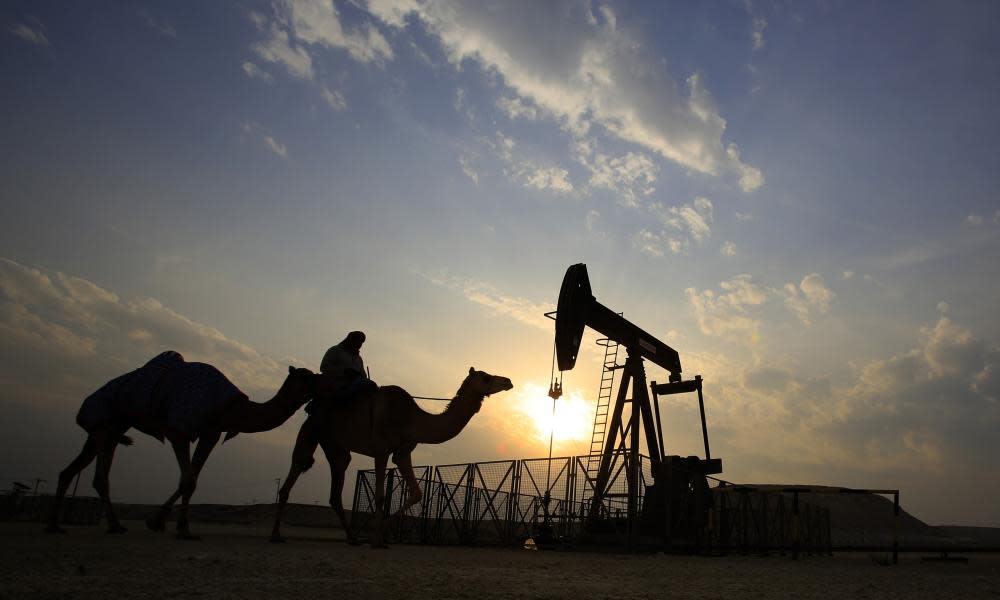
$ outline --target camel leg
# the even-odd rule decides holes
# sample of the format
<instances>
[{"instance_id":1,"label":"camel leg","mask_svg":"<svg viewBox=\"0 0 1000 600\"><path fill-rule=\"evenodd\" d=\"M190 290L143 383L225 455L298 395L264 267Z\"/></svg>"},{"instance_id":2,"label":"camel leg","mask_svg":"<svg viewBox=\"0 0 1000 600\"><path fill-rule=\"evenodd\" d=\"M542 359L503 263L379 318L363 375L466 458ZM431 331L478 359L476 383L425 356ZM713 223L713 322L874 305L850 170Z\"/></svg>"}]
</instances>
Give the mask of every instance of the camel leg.
<instances>
[{"instance_id":1,"label":"camel leg","mask_svg":"<svg viewBox=\"0 0 1000 600\"><path fill-rule=\"evenodd\" d=\"M174 451L180 471L180 481L177 489L164 503L157 511L154 516L147 519L146 524L151 530L161 532L165 530L165 523L175 503L184 493L190 483L193 476L193 471L190 456L190 441L183 437L170 435L168 439Z\"/></svg>"},{"instance_id":2,"label":"camel leg","mask_svg":"<svg viewBox=\"0 0 1000 600\"><path fill-rule=\"evenodd\" d=\"M386 548L388 547L384 540L383 516L384 510L386 469L388 461L388 453L378 453L375 459L375 473L376 477L375 488L375 504L374 527L371 545L374 548Z\"/></svg>"},{"instance_id":3,"label":"camel leg","mask_svg":"<svg viewBox=\"0 0 1000 600\"><path fill-rule=\"evenodd\" d=\"M284 543L285 539L280 535L280 523L291 491L301 473L309 469L314 462L313 455L318 444L318 432L310 416L299 430L293 451L290 469L278 492L278 502L276 507L274 524L270 539L271 543Z\"/></svg>"},{"instance_id":4,"label":"camel leg","mask_svg":"<svg viewBox=\"0 0 1000 600\"><path fill-rule=\"evenodd\" d=\"M400 518L409 508L419 503L422 498L422 494L412 466L411 454L407 453L402 456L394 455L393 461L399 468L406 481L409 493L407 499L400 508L392 517L393 520Z\"/></svg>"},{"instance_id":5,"label":"camel leg","mask_svg":"<svg viewBox=\"0 0 1000 600\"><path fill-rule=\"evenodd\" d=\"M48 533L66 533L58 524L61 503L72 480L85 468L92 462L97 455L97 444L93 435L88 435L82 450L79 454L59 475L57 492L53 498L47 526L45 530Z\"/></svg>"},{"instance_id":6,"label":"camel leg","mask_svg":"<svg viewBox=\"0 0 1000 600\"><path fill-rule=\"evenodd\" d=\"M189 530L188 513L189 501L196 487L198 478L202 469L208 458L221 436L221 432L211 432L200 437L191 462L191 475L187 486L183 486L182 501L177 523L177 538L188 540L197 540L201 538L191 534Z\"/></svg>"},{"instance_id":7,"label":"camel leg","mask_svg":"<svg viewBox=\"0 0 1000 600\"><path fill-rule=\"evenodd\" d=\"M347 540L350 545L359 545L358 540L347 519L344 509L342 495L346 471L351 461L350 451L342 448L331 447L324 444L323 449L327 457L331 473L331 488L329 501L337 516L347 536Z\"/></svg>"},{"instance_id":8,"label":"camel leg","mask_svg":"<svg viewBox=\"0 0 1000 600\"><path fill-rule=\"evenodd\" d=\"M104 431L94 435L97 448L97 463L93 482L93 486L98 493L104 509L108 523L107 532L114 534L123 533L127 530L120 524L114 511L110 496L110 483L109 474L115 451L121 434L117 432Z\"/></svg>"}]
</instances>

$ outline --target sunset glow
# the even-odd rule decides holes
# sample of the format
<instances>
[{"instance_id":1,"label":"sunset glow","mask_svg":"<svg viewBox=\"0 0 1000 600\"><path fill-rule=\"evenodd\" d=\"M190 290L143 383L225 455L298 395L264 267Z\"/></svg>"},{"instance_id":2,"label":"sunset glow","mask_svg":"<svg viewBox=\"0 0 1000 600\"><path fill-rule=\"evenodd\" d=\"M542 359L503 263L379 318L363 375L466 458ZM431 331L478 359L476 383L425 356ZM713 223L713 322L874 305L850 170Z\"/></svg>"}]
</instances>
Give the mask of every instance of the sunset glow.
<instances>
[{"instance_id":1,"label":"sunset glow","mask_svg":"<svg viewBox=\"0 0 1000 600\"><path fill-rule=\"evenodd\" d=\"M570 392L555 401L555 411L553 417L553 401L547 394L547 387L530 381L519 389L517 402L513 409L528 417L535 428L530 434L547 446L551 432L555 446L561 453L584 454L589 452L589 442L591 438L594 418L595 401L588 400L578 392Z\"/></svg>"}]
</instances>

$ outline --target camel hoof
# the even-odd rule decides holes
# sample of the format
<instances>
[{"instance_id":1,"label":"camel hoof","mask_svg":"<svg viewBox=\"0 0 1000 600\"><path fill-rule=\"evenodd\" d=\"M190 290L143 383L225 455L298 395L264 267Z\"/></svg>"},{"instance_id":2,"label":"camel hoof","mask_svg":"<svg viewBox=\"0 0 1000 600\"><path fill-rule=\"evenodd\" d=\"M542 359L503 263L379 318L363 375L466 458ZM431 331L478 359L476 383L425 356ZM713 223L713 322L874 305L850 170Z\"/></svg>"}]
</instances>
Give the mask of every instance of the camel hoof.
<instances>
[{"instance_id":1,"label":"camel hoof","mask_svg":"<svg viewBox=\"0 0 1000 600\"><path fill-rule=\"evenodd\" d=\"M147 526L151 531L158 532L165 532L165 524L163 520L159 519L150 518L145 521Z\"/></svg>"},{"instance_id":2,"label":"camel hoof","mask_svg":"<svg viewBox=\"0 0 1000 600\"><path fill-rule=\"evenodd\" d=\"M352 546L361 546L362 544L360 540L356 538L347 538L347 543Z\"/></svg>"},{"instance_id":3,"label":"camel hoof","mask_svg":"<svg viewBox=\"0 0 1000 600\"><path fill-rule=\"evenodd\" d=\"M62 528L57 525L50 524L45 528L44 532L48 534L66 534L67 532Z\"/></svg>"},{"instance_id":4,"label":"camel hoof","mask_svg":"<svg viewBox=\"0 0 1000 600\"><path fill-rule=\"evenodd\" d=\"M280 536L278 536L272 535L269 539L270 542L276 544L281 544L286 543L286 539Z\"/></svg>"},{"instance_id":5,"label":"camel hoof","mask_svg":"<svg viewBox=\"0 0 1000 600\"><path fill-rule=\"evenodd\" d=\"M127 532L126 528L120 525L110 526L107 530L107 534L122 534Z\"/></svg>"}]
</instances>

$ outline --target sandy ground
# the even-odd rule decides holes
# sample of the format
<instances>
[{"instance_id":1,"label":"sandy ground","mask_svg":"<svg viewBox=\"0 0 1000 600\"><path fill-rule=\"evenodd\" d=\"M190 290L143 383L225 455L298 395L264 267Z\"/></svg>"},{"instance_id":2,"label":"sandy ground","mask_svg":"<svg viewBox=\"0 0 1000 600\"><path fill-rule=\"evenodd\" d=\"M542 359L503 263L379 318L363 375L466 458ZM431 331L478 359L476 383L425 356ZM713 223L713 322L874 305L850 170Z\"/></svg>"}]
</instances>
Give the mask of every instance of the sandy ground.
<instances>
[{"instance_id":1,"label":"sandy ground","mask_svg":"<svg viewBox=\"0 0 1000 600\"><path fill-rule=\"evenodd\" d=\"M793 560L776 557L703 557L607 554L396 545L386 551L346 545L340 530L287 528L288 544L274 545L266 541L266 526L192 524L192 528L205 538L199 542L182 542L167 534L151 534L138 522L125 522L129 533L112 537L96 527L72 527L66 536L43 535L39 524L0 524L0 598L38 597L43 598L311 598L315 597L372 598L734 598L1000 598L1000 555L972 555L969 563L921 563L918 555L904 555L898 566L879 566L866 554Z\"/></svg>"}]
</instances>

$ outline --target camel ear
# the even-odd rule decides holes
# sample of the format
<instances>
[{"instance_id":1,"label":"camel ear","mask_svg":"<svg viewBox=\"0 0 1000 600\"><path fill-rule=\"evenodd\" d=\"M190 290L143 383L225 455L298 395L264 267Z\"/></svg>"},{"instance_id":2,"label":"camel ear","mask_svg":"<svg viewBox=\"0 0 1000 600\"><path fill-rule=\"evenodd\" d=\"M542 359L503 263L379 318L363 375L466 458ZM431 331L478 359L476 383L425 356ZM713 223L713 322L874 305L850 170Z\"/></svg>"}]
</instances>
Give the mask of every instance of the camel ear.
<instances>
[{"instance_id":1,"label":"camel ear","mask_svg":"<svg viewBox=\"0 0 1000 600\"><path fill-rule=\"evenodd\" d=\"M470 375L474 373L474 367L470 367L469 372Z\"/></svg>"},{"instance_id":2,"label":"camel ear","mask_svg":"<svg viewBox=\"0 0 1000 600\"><path fill-rule=\"evenodd\" d=\"M294 372L294 367L290 365L289 365L288 369L290 375L291 374Z\"/></svg>"}]
</instances>

